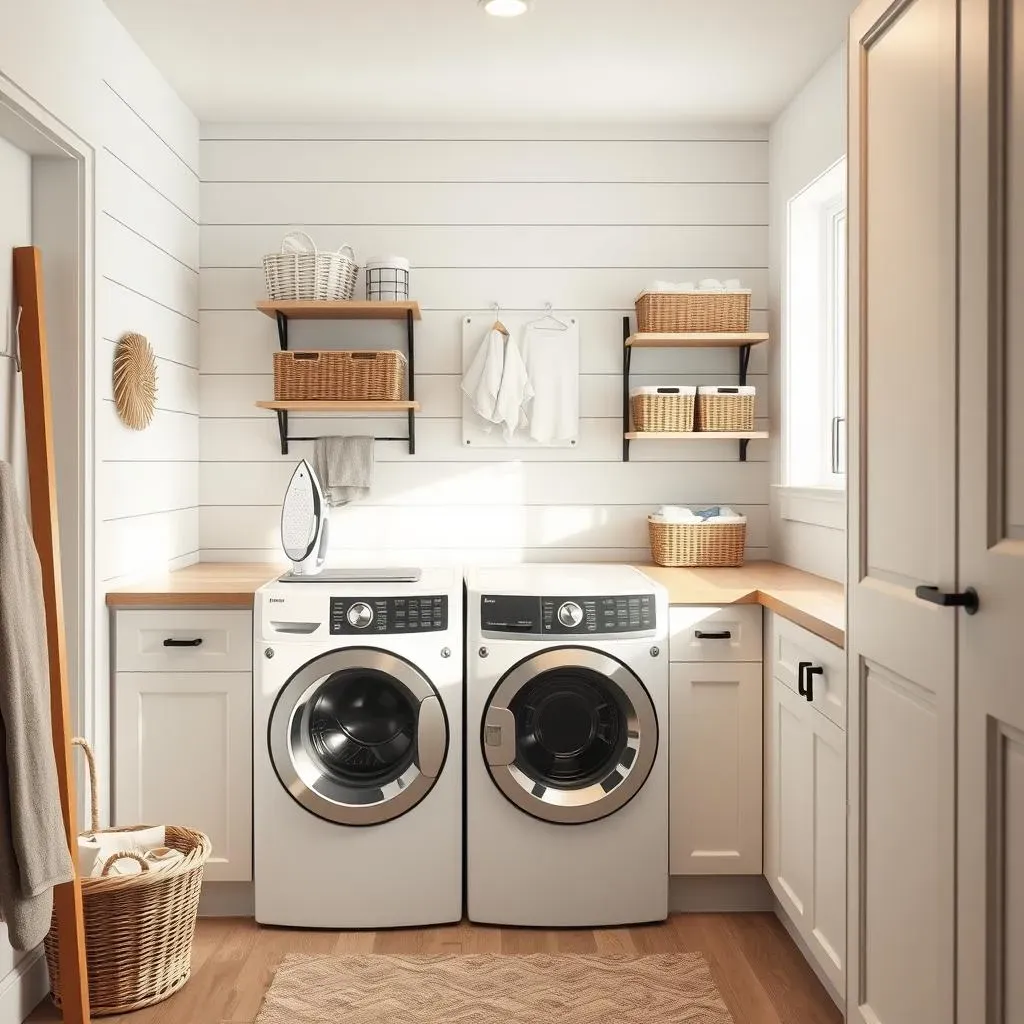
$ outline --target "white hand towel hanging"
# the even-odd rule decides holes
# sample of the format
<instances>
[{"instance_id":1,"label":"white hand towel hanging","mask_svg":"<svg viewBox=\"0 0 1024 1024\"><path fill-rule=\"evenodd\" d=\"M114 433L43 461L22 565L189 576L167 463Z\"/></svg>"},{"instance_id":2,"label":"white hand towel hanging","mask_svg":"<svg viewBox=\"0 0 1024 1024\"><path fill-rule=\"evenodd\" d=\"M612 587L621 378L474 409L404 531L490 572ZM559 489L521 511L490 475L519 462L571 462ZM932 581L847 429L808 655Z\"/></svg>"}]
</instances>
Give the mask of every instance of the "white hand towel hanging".
<instances>
[{"instance_id":1,"label":"white hand towel hanging","mask_svg":"<svg viewBox=\"0 0 1024 1024\"><path fill-rule=\"evenodd\" d=\"M463 379L461 387L473 409L481 418L489 423L497 423L501 421L496 412L505 362L505 336L495 328L487 332Z\"/></svg>"},{"instance_id":2,"label":"white hand towel hanging","mask_svg":"<svg viewBox=\"0 0 1024 1024\"><path fill-rule=\"evenodd\" d=\"M566 328L559 330L547 329L540 325L527 327L523 345L523 356L534 394L528 412L531 439L543 444L555 444L576 439L579 431L579 398L578 325L568 320Z\"/></svg>"},{"instance_id":3,"label":"white hand towel hanging","mask_svg":"<svg viewBox=\"0 0 1024 1024\"><path fill-rule=\"evenodd\" d=\"M505 343L504 362L494 417L494 421L502 424L503 434L506 441L511 441L516 430L528 424L527 408L534 397L534 391L526 364L514 337L510 335Z\"/></svg>"}]
</instances>

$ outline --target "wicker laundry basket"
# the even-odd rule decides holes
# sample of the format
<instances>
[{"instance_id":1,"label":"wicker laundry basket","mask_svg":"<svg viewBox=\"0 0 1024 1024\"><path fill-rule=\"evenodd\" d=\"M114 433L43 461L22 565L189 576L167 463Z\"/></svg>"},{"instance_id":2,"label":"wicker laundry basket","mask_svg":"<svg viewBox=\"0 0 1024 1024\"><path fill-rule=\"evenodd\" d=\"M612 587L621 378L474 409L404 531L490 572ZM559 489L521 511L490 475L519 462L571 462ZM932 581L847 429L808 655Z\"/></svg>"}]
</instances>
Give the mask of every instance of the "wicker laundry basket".
<instances>
[{"instance_id":1,"label":"wicker laundry basket","mask_svg":"<svg viewBox=\"0 0 1024 1024\"><path fill-rule=\"evenodd\" d=\"M158 1003L182 988L190 977L192 947L205 864L213 849L206 835L184 827L166 826L165 844L184 853L184 861L172 867L129 875L106 875L115 856L104 865L104 876L81 879L89 992L92 1015L99 1016L123 1013ZM82 835L131 831L126 828L98 829L98 801L95 758L87 742L77 737L72 742L83 749L88 763L91 798L91 830ZM55 917L44 943L53 1001L60 1008L61 978Z\"/></svg>"},{"instance_id":2,"label":"wicker laundry basket","mask_svg":"<svg viewBox=\"0 0 1024 1024\"><path fill-rule=\"evenodd\" d=\"M676 523L661 521L652 516L648 519L652 559L657 565L676 567L738 567L744 564L746 540L746 522L731 523Z\"/></svg>"},{"instance_id":3,"label":"wicker laundry basket","mask_svg":"<svg viewBox=\"0 0 1024 1024\"><path fill-rule=\"evenodd\" d=\"M640 432L692 432L694 428L694 416L696 388L692 386L671 387L645 386L632 389L630 393L630 401L633 429Z\"/></svg>"},{"instance_id":4,"label":"wicker laundry basket","mask_svg":"<svg viewBox=\"0 0 1024 1024\"><path fill-rule=\"evenodd\" d=\"M358 270L352 246L344 245L335 252L319 251L309 234L299 231L285 236L279 253L269 254L262 258L268 297L273 301L288 300L319 301L351 299L354 294Z\"/></svg>"},{"instance_id":5,"label":"wicker laundry basket","mask_svg":"<svg viewBox=\"0 0 1024 1024\"><path fill-rule=\"evenodd\" d=\"M281 351L274 353L274 401L316 400L350 401L399 401L405 397L407 360L402 352L389 350L375 351Z\"/></svg>"},{"instance_id":6,"label":"wicker laundry basket","mask_svg":"<svg viewBox=\"0 0 1024 1024\"><path fill-rule=\"evenodd\" d=\"M749 330L751 294L749 290L726 292L702 291L680 292L643 292L636 300L637 329L639 333L744 333Z\"/></svg>"},{"instance_id":7,"label":"wicker laundry basket","mask_svg":"<svg viewBox=\"0 0 1024 1024\"><path fill-rule=\"evenodd\" d=\"M749 432L754 430L756 389L751 386L700 386L697 391L695 418L697 431L717 432Z\"/></svg>"}]
</instances>

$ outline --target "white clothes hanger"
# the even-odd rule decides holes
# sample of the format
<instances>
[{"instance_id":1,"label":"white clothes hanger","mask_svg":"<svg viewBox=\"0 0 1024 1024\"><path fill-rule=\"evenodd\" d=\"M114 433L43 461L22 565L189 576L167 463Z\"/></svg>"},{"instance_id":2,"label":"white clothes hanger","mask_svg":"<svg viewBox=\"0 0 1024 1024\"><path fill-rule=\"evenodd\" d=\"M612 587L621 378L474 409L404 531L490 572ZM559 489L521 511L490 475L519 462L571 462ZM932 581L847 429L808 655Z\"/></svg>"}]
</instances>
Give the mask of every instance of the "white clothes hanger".
<instances>
[{"instance_id":1,"label":"white clothes hanger","mask_svg":"<svg viewBox=\"0 0 1024 1024\"><path fill-rule=\"evenodd\" d=\"M569 325L553 315L552 308L552 304L549 302L545 304L545 312L543 316L528 323L527 326L536 326L544 324L546 330L561 331L565 331L569 329ZM550 326L546 325L544 321L551 321Z\"/></svg>"}]
</instances>

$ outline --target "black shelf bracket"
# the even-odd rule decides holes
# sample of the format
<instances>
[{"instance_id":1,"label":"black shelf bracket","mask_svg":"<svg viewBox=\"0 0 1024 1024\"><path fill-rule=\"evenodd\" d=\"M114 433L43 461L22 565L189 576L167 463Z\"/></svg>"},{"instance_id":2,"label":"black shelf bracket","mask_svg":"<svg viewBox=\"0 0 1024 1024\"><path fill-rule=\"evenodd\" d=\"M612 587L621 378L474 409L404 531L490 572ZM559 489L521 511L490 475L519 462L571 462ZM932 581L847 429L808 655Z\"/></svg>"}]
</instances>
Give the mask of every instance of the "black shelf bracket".
<instances>
[{"instance_id":1,"label":"black shelf bracket","mask_svg":"<svg viewBox=\"0 0 1024 1024\"><path fill-rule=\"evenodd\" d=\"M743 462L747 462L747 452L750 439L746 438L739 441L739 461Z\"/></svg>"},{"instance_id":2,"label":"black shelf bracket","mask_svg":"<svg viewBox=\"0 0 1024 1024\"><path fill-rule=\"evenodd\" d=\"M407 340L408 378L408 397L410 401L415 401L415 322L412 310L407 310L406 315ZM411 407L407 413L408 423L409 455L416 455L415 411Z\"/></svg>"},{"instance_id":3,"label":"black shelf bracket","mask_svg":"<svg viewBox=\"0 0 1024 1024\"><path fill-rule=\"evenodd\" d=\"M278 331L280 349L283 351L288 351L288 318L281 310L276 310L276 320Z\"/></svg>"},{"instance_id":4,"label":"black shelf bracket","mask_svg":"<svg viewBox=\"0 0 1024 1024\"><path fill-rule=\"evenodd\" d=\"M752 344L746 344L739 347L738 351L739 355L739 382L740 386L745 386L747 381L747 377L752 348Z\"/></svg>"},{"instance_id":5,"label":"black shelf bracket","mask_svg":"<svg viewBox=\"0 0 1024 1024\"><path fill-rule=\"evenodd\" d=\"M289 411L276 409L281 449L281 455L289 455L289 442L308 441L317 441L317 436L296 436L288 434ZM374 441L381 442L388 441L409 443L411 453L415 443L414 435L407 436L389 436L375 437ZM410 411L410 423L414 423L411 409Z\"/></svg>"},{"instance_id":6,"label":"black shelf bracket","mask_svg":"<svg viewBox=\"0 0 1024 1024\"><path fill-rule=\"evenodd\" d=\"M630 415L630 381L632 346L626 344L631 334L629 315L624 315L623 320L623 457L624 462L630 462L630 441L625 435L631 430Z\"/></svg>"}]
</instances>

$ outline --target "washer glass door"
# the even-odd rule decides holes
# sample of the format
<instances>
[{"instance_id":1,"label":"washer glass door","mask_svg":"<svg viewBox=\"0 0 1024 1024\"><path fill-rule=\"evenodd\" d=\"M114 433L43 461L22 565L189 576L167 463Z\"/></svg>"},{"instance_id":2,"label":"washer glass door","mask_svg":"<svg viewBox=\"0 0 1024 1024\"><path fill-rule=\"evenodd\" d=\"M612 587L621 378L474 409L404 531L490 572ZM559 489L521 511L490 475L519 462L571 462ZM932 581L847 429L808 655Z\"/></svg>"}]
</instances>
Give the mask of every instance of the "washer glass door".
<instances>
[{"instance_id":1,"label":"washer glass door","mask_svg":"<svg viewBox=\"0 0 1024 1024\"><path fill-rule=\"evenodd\" d=\"M658 724L653 702L639 678L618 659L588 648L570 647L546 650L515 665L496 686L485 712L482 739L484 757L493 780L506 797L527 813L542 820L564 824L580 824L604 818L624 806L642 788L654 763L658 742Z\"/></svg>"},{"instance_id":2,"label":"washer glass door","mask_svg":"<svg viewBox=\"0 0 1024 1024\"><path fill-rule=\"evenodd\" d=\"M372 648L349 648L322 655L299 669L282 689L271 713L268 739L271 759L279 779L293 798L313 814L343 825L372 825L394 819L418 804L431 789L443 766L448 746L447 722L439 696L427 677L403 658Z\"/></svg>"}]
</instances>

